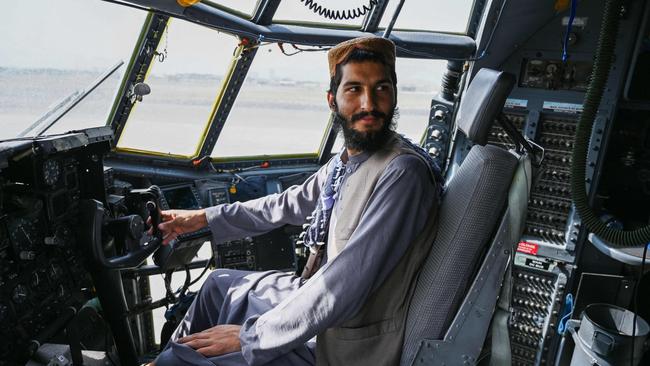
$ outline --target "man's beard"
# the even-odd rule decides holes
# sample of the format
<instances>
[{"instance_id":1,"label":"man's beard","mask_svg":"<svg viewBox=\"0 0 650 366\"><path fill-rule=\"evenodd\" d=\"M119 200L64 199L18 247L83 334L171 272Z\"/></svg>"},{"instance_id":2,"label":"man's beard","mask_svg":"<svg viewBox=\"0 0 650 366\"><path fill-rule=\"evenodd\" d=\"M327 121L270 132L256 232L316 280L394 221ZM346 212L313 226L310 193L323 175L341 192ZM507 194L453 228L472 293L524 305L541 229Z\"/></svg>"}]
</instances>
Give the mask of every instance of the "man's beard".
<instances>
[{"instance_id":1,"label":"man's beard","mask_svg":"<svg viewBox=\"0 0 650 366\"><path fill-rule=\"evenodd\" d=\"M334 120L334 126L338 129L342 130L344 139L345 147L356 150L363 151L368 151L372 152L381 149L386 143L390 137L392 132L395 128L398 115L397 107L392 110L390 114L385 114L379 111L365 112L358 113L351 116L349 121L336 110ZM352 128L352 124L367 116L372 116L378 119L382 119L383 123L381 129L376 131L358 131Z\"/></svg>"}]
</instances>

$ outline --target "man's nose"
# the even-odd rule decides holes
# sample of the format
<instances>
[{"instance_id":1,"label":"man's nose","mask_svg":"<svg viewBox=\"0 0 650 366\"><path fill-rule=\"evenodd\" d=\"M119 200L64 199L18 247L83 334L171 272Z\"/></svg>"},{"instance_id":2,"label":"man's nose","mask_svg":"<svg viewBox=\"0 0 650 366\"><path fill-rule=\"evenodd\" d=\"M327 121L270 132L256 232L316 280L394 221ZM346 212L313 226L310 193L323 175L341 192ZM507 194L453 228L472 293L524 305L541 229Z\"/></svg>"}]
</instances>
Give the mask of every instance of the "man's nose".
<instances>
[{"instance_id":1,"label":"man's nose","mask_svg":"<svg viewBox=\"0 0 650 366\"><path fill-rule=\"evenodd\" d=\"M376 109L376 97L374 91L371 89L367 89L362 93L361 100L361 109L365 111L372 111Z\"/></svg>"}]
</instances>

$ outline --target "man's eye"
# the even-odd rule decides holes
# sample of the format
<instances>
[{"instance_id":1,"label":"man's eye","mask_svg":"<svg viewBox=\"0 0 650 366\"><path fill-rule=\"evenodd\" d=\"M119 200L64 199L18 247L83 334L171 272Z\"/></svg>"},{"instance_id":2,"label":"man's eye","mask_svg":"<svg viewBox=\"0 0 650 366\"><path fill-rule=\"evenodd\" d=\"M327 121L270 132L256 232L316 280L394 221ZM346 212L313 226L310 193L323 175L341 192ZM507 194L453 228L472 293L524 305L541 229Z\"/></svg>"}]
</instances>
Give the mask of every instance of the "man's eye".
<instances>
[{"instance_id":1,"label":"man's eye","mask_svg":"<svg viewBox=\"0 0 650 366\"><path fill-rule=\"evenodd\" d=\"M347 90L347 91L352 92L356 92L360 89L359 88L355 86L356 87L349 87Z\"/></svg>"}]
</instances>

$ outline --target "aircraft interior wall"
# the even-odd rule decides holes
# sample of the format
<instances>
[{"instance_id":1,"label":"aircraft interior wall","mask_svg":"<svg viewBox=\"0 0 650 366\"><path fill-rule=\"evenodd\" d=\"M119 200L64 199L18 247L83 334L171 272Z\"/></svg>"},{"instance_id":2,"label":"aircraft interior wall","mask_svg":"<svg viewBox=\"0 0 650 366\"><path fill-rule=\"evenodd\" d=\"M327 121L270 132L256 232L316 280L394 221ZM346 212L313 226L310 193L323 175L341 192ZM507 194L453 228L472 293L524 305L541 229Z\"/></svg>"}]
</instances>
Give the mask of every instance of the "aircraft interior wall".
<instances>
[{"instance_id":1,"label":"aircraft interior wall","mask_svg":"<svg viewBox=\"0 0 650 366\"><path fill-rule=\"evenodd\" d=\"M287 226L264 235L212 245L213 257L194 258L210 235L205 230L181 238L175 251L158 251L153 262L139 267L131 250L146 239L142 231L152 197L159 198L160 208L192 209L263 197L302 182L319 167L314 161L236 163L208 167L208 172L169 163L154 157L130 160L110 152L111 127L103 127L37 142L4 141L0 156L0 366L22 364L35 357L44 363L59 350L42 350L45 343L71 344L71 357L80 357L82 348L116 353L112 339L120 346L119 358L138 362L135 356L157 351L158 342L151 310L175 303L182 297L169 289L161 299L151 294L151 277L176 271L197 274L207 268L301 271L309 253L300 243L301 227ZM602 7L598 1L582 1L567 40L568 62L561 60L568 16L565 12L552 18L506 55L491 55L470 65L465 85L480 66L514 73L517 81L502 112L524 135L545 149L545 157L531 191L524 235L514 249L512 312L509 327L513 366L567 364L572 350L570 338L557 332L569 298L573 299L572 319L578 319L587 305L602 302L636 310L640 317L650 321L650 280L640 276L640 249L612 252L583 226L573 207L570 185L572 157L576 129L588 86L602 18ZM621 21L615 52L616 56L590 140L586 183L590 190L590 203L612 227L633 229L650 224L650 74L650 1L628 1ZM456 133L453 121L456 102L442 93L432 98L428 126L421 144L451 176L471 147L464 137ZM124 294L125 302L117 302L107 317L96 299L101 292ZM489 136L489 143L509 148L515 145L496 123ZM447 77L463 70L463 62L451 60ZM79 232L92 244L83 251L78 249ZM516 2L510 0L505 14L516 14ZM177 306L167 313L182 312L184 306ZM501 28L491 42L498 45ZM159 192L148 189L153 185L160 187ZM104 256L121 258L112 262ZM647 353L643 362L650 363Z\"/></svg>"},{"instance_id":2,"label":"aircraft interior wall","mask_svg":"<svg viewBox=\"0 0 650 366\"><path fill-rule=\"evenodd\" d=\"M636 256L626 263L613 259L596 248L592 242L600 240L585 229L573 207L570 187L572 156L576 129L589 82L602 20L601 3L583 2L578 8L567 43L568 61L562 61L562 47L569 18L568 14L557 15L541 28L530 31L530 36L523 44L510 44L513 50L500 49L508 58L495 55L475 64L474 71L483 66L501 69L516 75L517 81L502 113L525 135L545 149L545 158L533 183L524 234L515 250L513 277L512 314L509 325L513 365L543 365L570 360L570 346L561 345L562 336L558 332L558 325L566 311L567 295L574 299L572 318L579 319L586 306L595 303L607 303L638 311L638 315L648 320L650 307L647 276L639 284L638 298L634 296L634 286L638 282L642 248L630 251ZM647 60L649 50L648 3L628 1L622 16L616 45L615 58L590 139L586 183L590 190L590 202L603 220L612 226L629 230L649 224L648 201L650 197L647 174L650 167L650 118L647 88L642 88L650 72ZM490 133L489 142L509 148L515 145L496 122ZM469 146L461 136L456 142L449 169L464 158ZM492 42L498 45L500 41L497 33ZM517 36L508 35L508 41Z\"/></svg>"}]
</instances>

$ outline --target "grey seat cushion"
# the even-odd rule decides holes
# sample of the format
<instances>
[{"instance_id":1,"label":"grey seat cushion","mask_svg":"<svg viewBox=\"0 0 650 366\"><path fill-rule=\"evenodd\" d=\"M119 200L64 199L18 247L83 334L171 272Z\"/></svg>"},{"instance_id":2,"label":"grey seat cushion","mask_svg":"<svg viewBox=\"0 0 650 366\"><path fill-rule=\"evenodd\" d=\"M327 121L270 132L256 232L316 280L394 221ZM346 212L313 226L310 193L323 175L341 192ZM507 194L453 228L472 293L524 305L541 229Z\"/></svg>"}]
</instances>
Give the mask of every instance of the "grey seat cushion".
<instances>
[{"instance_id":1,"label":"grey seat cushion","mask_svg":"<svg viewBox=\"0 0 650 366\"><path fill-rule=\"evenodd\" d=\"M456 174L449 183L439 211L439 227L437 237L421 271L410 306L407 320L401 364L411 365L422 339L442 339L465 295L483 250L492 237L503 210L517 162L516 158L505 150L491 145L477 146L473 147Z\"/></svg>"}]
</instances>

